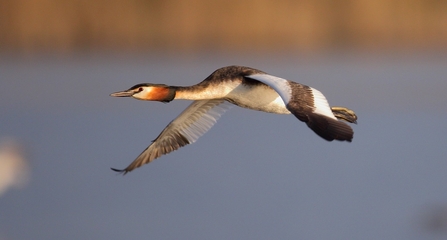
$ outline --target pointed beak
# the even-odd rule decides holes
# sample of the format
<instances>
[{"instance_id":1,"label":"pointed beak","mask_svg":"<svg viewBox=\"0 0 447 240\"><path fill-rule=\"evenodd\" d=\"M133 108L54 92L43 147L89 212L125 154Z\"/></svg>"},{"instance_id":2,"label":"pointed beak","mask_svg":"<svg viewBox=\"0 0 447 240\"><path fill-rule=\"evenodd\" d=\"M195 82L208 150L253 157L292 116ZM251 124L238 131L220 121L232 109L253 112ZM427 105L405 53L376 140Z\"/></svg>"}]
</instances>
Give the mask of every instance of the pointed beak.
<instances>
[{"instance_id":1,"label":"pointed beak","mask_svg":"<svg viewBox=\"0 0 447 240\"><path fill-rule=\"evenodd\" d=\"M115 92L111 94L110 95L110 96L115 97L131 97L134 93L133 91L125 90L127 91L123 91Z\"/></svg>"}]
</instances>

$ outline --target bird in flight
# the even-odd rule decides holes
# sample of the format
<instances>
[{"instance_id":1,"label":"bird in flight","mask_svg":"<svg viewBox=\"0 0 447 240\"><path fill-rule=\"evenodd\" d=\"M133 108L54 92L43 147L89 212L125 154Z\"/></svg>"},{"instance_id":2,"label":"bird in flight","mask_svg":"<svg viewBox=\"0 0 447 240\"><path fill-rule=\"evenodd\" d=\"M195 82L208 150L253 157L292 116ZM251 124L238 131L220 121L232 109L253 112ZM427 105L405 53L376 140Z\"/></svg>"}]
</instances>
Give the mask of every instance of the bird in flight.
<instances>
[{"instance_id":1,"label":"bird in flight","mask_svg":"<svg viewBox=\"0 0 447 240\"><path fill-rule=\"evenodd\" d=\"M356 123L357 117L354 111L344 107L330 107L325 97L320 91L308 86L271 75L253 68L240 66L227 66L217 70L200 83L190 86L170 86L162 84L143 83L135 85L127 90L111 93L112 97L132 97L139 100L167 102L180 99L194 101L178 117L171 121L151 144L128 166L124 169L118 169L112 168L112 170L125 174L162 156L194 142L211 128L222 114L233 105L249 109L278 114L292 114L303 122L319 136L328 141L338 140L351 142L353 138L353 129L342 120L352 123Z\"/></svg>"}]
</instances>

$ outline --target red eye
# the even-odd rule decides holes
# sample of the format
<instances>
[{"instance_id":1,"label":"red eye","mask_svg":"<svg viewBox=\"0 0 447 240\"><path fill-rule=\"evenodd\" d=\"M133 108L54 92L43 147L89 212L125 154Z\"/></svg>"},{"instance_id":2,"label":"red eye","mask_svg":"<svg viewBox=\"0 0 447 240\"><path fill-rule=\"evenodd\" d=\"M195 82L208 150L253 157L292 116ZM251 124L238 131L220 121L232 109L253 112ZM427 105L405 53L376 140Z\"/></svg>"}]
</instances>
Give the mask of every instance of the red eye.
<instances>
[{"instance_id":1,"label":"red eye","mask_svg":"<svg viewBox=\"0 0 447 240\"><path fill-rule=\"evenodd\" d=\"M144 91L143 90L143 88L141 86L138 90L138 92Z\"/></svg>"}]
</instances>

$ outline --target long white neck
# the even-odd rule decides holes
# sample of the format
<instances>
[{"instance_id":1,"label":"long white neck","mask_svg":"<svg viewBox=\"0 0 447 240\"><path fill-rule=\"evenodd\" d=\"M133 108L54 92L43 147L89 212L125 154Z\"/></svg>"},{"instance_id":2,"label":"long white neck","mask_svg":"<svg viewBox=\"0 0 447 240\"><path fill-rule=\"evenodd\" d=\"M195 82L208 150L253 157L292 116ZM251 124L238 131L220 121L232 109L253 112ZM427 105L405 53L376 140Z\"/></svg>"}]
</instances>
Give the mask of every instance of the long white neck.
<instances>
[{"instance_id":1,"label":"long white neck","mask_svg":"<svg viewBox=\"0 0 447 240\"><path fill-rule=\"evenodd\" d=\"M208 85L206 86L196 85L188 87L175 87L176 89L175 99L194 100L198 100L215 99L224 98L232 91L241 84L228 82L224 84Z\"/></svg>"}]
</instances>

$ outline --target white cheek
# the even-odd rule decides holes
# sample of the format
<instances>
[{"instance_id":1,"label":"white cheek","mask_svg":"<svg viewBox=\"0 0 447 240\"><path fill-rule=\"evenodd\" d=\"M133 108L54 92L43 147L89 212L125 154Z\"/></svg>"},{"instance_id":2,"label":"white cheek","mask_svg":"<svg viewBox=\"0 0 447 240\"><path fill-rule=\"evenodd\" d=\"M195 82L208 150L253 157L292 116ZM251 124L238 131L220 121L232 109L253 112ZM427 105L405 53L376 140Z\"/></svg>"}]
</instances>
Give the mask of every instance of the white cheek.
<instances>
[{"instance_id":1,"label":"white cheek","mask_svg":"<svg viewBox=\"0 0 447 240\"><path fill-rule=\"evenodd\" d=\"M143 89L143 91L137 93L132 96L133 97L137 99L143 100L147 100L151 93L153 89L151 88L147 88Z\"/></svg>"},{"instance_id":2,"label":"white cheek","mask_svg":"<svg viewBox=\"0 0 447 240\"><path fill-rule=\"evenodd\" d=\"M133 95L132 96L132 97L137 99L141 99L141 92Z\"/></svg>"},{"instance_id":3,"label":"white cheek","mask_svg":"<svg viewBox=\"0 0 447 240\"><path fill-rule=\"evenodd\" d=\"M146 96L150 95L153 91L153 88L145 88L144 90L140 92L142 95Z\"/></svg>"}]
</instances>

